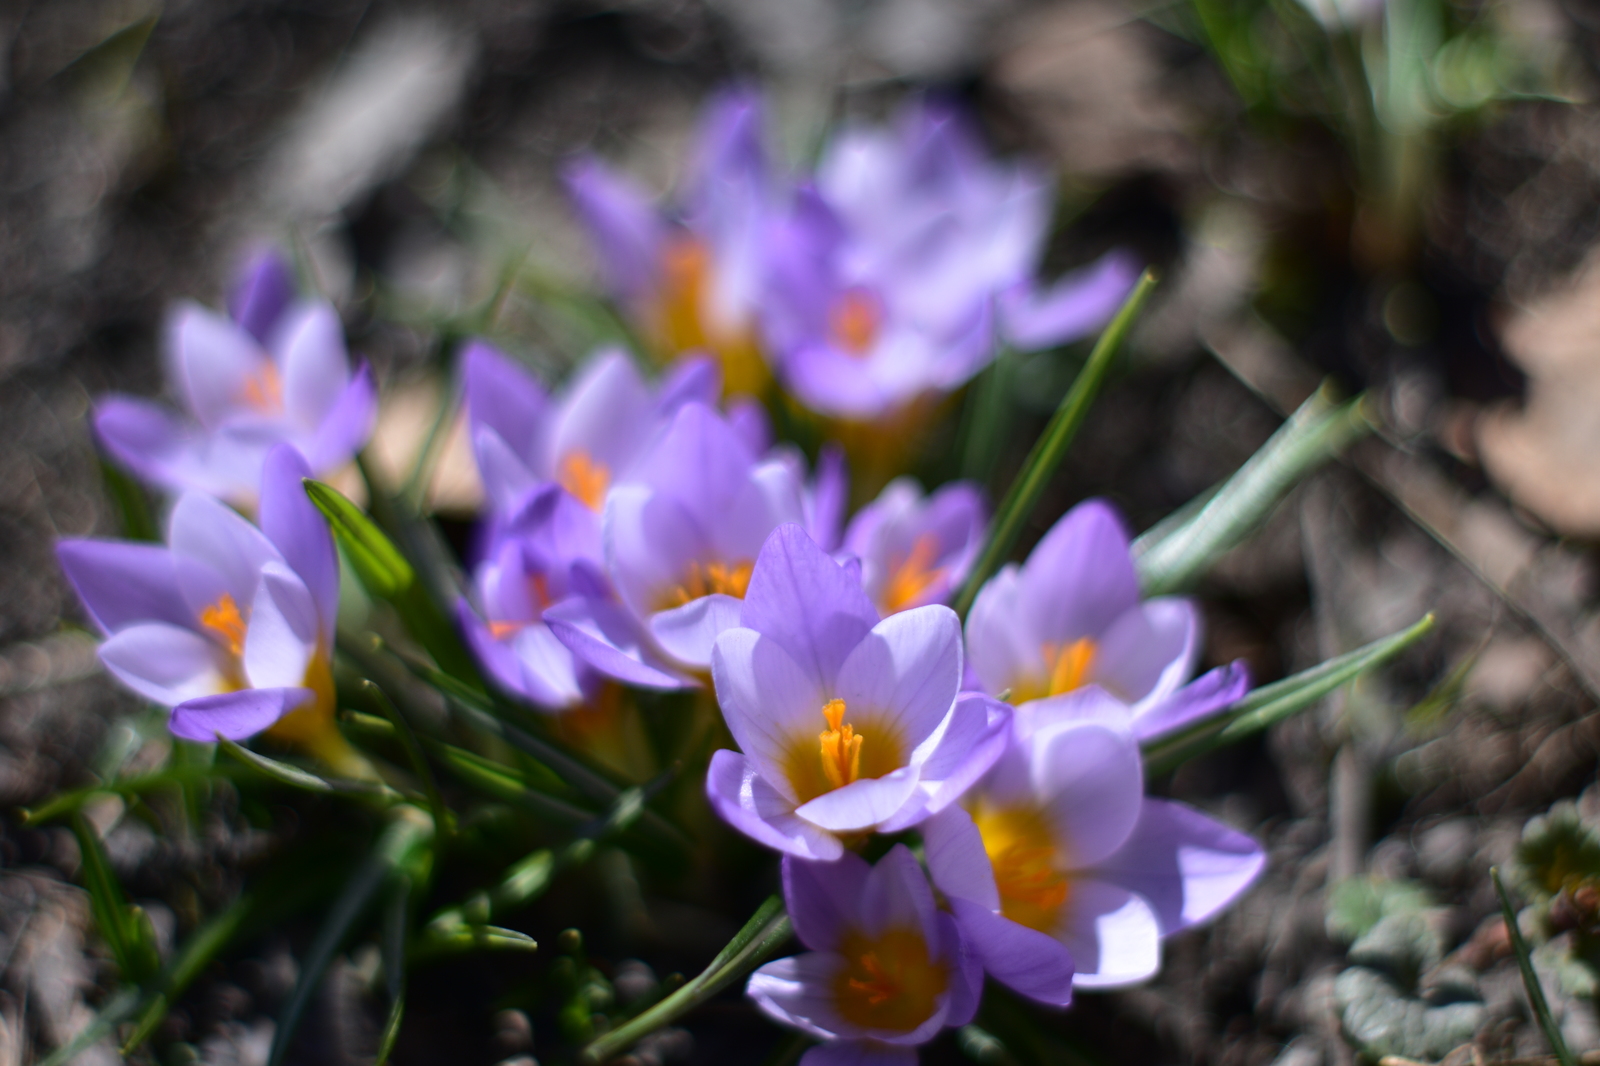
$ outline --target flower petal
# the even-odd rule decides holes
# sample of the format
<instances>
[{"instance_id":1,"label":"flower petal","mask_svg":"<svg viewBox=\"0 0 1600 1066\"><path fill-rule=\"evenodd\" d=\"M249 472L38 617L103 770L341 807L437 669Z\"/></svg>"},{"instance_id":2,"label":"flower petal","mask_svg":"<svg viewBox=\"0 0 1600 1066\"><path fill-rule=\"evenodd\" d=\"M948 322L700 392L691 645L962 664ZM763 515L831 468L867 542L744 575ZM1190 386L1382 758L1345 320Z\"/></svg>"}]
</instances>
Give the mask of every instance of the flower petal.
<instances>
[{"instance_id":1,"label":"flower petal","mask_svg":"<svg viewBox=\"0 0 1600 1066\"><path fill-rule=\"evenodd\" d=\"M339 585L338 561L328 523L307 495L303 481L312 475L306 460L291 446L281 444L269 454L263 469L258 517L261 529L304 583L313 600L323 638L331 645L338 607Z\"/></svg>"},{"instance_id":2,"label":"flower petal","mask_svg":"<svg viewBox=\"0 0 1600 1066\"><path fill-rule=\"evenodd\" d=\"M1101 637L1090 670L1090 677L1126 703L1142 705L1158 702L1175 692L1190 676L1199 653L1200 628L1194 605L1189 599L1163 598L1148 600L1118 618Z\"/></svg>"},{"instance_id":3,"label":"flower petal","mask_svg":"<svg viewBox=\"0 0 1600 1066\"><path fill-rule=\"evenodd\" d=\"M174 706L187 700L220 692L227 687L219 667L219 651L213 643L192 630L163 623L143 623L123 628L100 646L99 657L106 667L125 685L149 699L167 706Z\"/></svg>"},{"instance_id":4,"label":"flower petal","mask_svg":"<svg viewBox=\"0 0 1600 1066\"><path fill-rule=\"evenodd\" d=\"M296 291L293 274L289 264L274 247L264 246L255 250L244 263L236 275L227 300L229 316L259 342L264 343L277 320L288 307Z\"/></svg>"},{"instance_id":5,"label":"flower petal","mask_svg":"<svg viewBox=\"0 0 1600 1066\"><path fill-rule=\"evenodd\" d=\"M1022 606L1034 645L1063 644L1084 637L1099 638L1116 620L1139 603L1138 582L1129 551L1129 538L1120 520L1109 504L1094 498L1076 506L1060 519L1030 555L1021 573Z\"/></svg>"},{"instance_id":6,"label":"flower petal","mask_svg":"<svg viewBox=\"0 0 1600 1066\"><path fill-rule=\"evenodd\" d=\"M859 855L846 851L835 861L818 863L785 855L782 864L783 896L798 938L809 949L816 951L835 951L843 938L856 925L856 911L871 868Z\"/></svg>"},{"instance_id":7,"label":"flower petal","mask_svg":"<svg viewBox=\"0 0 1600 1066\"><path fill-rule=\"evenodd\" d=\"M1042 669L1041 649L1023 609L1024 594L1021 569L1015 564L1007 564L982 586L968 615L965 630L968 661L984 691L994 696L1023 684L1031 674Z\"/></svg>"},{"instance_id":8,"label":"flower petal","mask_svg":"<svg viewBox=\"0 0 1600 1066\"><path fill-rule=\"evenodd\" d=\"M544 620L556 637L580 659L598 671L624 683L646 688L670 690L697 687L694 679L675 673L644 645L644 638L635 619L614 603L594 597L574 596L544 611Z\"/></svg>"},{"instance_id":9,"label":"flower petal","mask_svg":"<svg viewBox=\"0 0 1600 1066\"><path fill-rule=\"evenodd\" d=\"M1036 795L1046 803L1055 830L1062 835L1064 850L1076 867L1089 867L1115 852L1128 838L1137 823L1144 791L1140 750L1127 728L1102 721L1065 719L1042 724L1029 742L1032 781ZM1076 693L1035 704L1047 705L1060 701L1063 712L1070 715L1078 705L1095 698L1097 690L1088 689Z\"/></svg>"},{"instance_id":10,"label":"flower petal","mask_svg":"<svg viewBox=\"0 0 1600 1066\"><path fill-rule=\"evenodd\" d=\"M203 743L214 743L218 736L231 740L243 740L268 728L290 711L315 698L311 689L294 688L249 689L192 699L174 707L168 723L169 731L180 738Z\"/></svg>"},{"instance_id":11,"label":"flower petal","mask_svg":"<svg viewBox=\"0 0 1600 1066\"><path fill-rule=\"evenodd\" d=\"M775 790L795 805L798 796L786 775L786 761L796 736L808 736L825 724L822 713L827 697L777 641L748 628L731 628L718 637L711 655L711 671L716 694L728 727L741 750Z\"/></svg>"},{"instance_id":12,"label":"flower petal","mask_svg":"<svg viewBox=\"0 0 1600 1066\"><path fill-rule=\"evenodd\" d=\"M1042 292L1032 282L1023 282L1005 291L999 301L1001 329L1011 346L1020 351L1035 351L1068 343L1088 335L1108 322L1132 289L1139 276L1139 264L1130 253L1119 249L1108 254L1089 266L1062 277Z\"/></svg>"},{"instance_id":13,"label":"flower petal","mask_svg":"<svg viewBox=\"0 0 1600 1066\"><path fill-rule=\"evenodd\" d=\"M950 714L962 677L961 625L954 612L940 604L903 611L877 623L852 651L839 670L833 693L858 715L868 710L890 722L907 749L917 749L931 739ZM913 754L914 762L928 758L932 748Z\"/></svg>"},{"instance_id":14,"label":"flower petal","mask_svg":"<svg viewBox=\"0 0 1600 1066\"><path fill-rule=\"evenodd\" d=\"M835 444L827 443L819 450L810 497L807 531L821 550L831 552L838 548L841 540L841 526L848 503L849 477L844 450Z\"/></svg>"},{"instance_id":15,"label":"flower petal","mask_svg":"<svg viewBox=\"0 0 1600 1066\"><path fill-rule=\"evenodd\" d=\"M712 807L724 821L760 844L802 859L831 862L845 853L838 838L797 816L791 802L779 794L760 774L754 764L741 754L723 749L713 754L706 778L707 797Z\"/></svg>"},{"instance_id":16,"label":"flower petal","mask_svg":"<svg viewBox=\"0 0 1600 1066\"><path fill-rule=\"evenodd\" d=\"M558 477L560 465L568 455L579 453L606 466L613 481L626 477L640 449L657 428L652 397L630 357L620 349L608 348L593 354L561 397L549 434L544 477Z\"/></svg>"},{"instance_id":17,"label":"flower petal","mask_svg":"<svg viewBox=\"0 0 1600 1066\"><path fill-rule=\"evenodd\" d=\"M958 1027L971 1022L977 1011L982 995L984 971L981 957L971 944L967 942L952 914L942 911L936 915L935 921L940 931L941 955L953 967L942 1007L929 1022L937 1019L939 1027L949 1026Z\"/></svg>"},{"instance_id":18,"label":"flower petal","mask_svg":"<svg viewBox=\"0 0 1600 1066\"><path fill-rule=\"evenodd\" d=\"M216 492L218 485L198 483L199 468L190 455L193 445L191 431L160 406L140 399L112 394L99 399L94 406L93 420L95 435L111 458L143 481L168 490L195 488Z\"/></svg>"},{"instance_id":19,"label":"flower petal","mask_svg":"<svg viewBox=\"0 0 1600 1066\"><path fill-rule=\"evenodd\" d=\"M1256 841L1180 803L1146 798L1138 824L1129 840L1113 855L1097 864L1092 875L1139 894L1155 911L1163 937L1207 920L1246 891L1265 867L1266 853Z\"/></svg>"},{"instance_id":20,"label":"flower petal","mask_svg":"<svg viewBox=\"0 0 1600 1066\"><path fill-rule=\"evenodd\" d=\"M285 314L274 330L271 345L281 373L284 409L289 418L302 429L315 430L332 410L351 379L341 320L331 304L316 300L298 305Z\"/></svg>"},{"instance_id":21,"label":"flower petal","mask_svg":"<svg viewBox=\"0 0 1600 1066\"><path fill-rule=\"evenodd\" d=\"M1225 666L1216 668L1161 700L1136 710L1132 725L1136 738L1143 743L1186 729L1228 709L1244 697L1252 685L1247 662L1241 659Z\"/></svg>"},{"instance_id":22,"label":"flower petal","mask_svg":"<svg viewBox=\"0 0 1600 1066\"><path fill-rule=\"evenodd\" d=\"M951 806L927 819L920 826L929 873L936 888L948 898L968 901L986 910L995 911L1000 908L1000 900L991 862L984 848L981 835L968 812L960 806Z\"/></svg>"},{"instance_id":23,"label":"flower petal","mask_svg":"<svg viewBox=\"0 0 1600 1066\"><path fill-rule=\"evenodd\" d=\"M786 524L772 531L755 563L741 613L741 624L776 641L796 660L819 692L832 688L844 663L877 622L877 612L856 581L814 543L800 526Z\"/></svg>"},{"instance_id":24,"label":"flower petal","mask_svg":"<svg viewBox=\"0 0 1600 1066\"><path fill-rule=\"evenodd\" d=\"M595 246L607 289L627 302L642 296L654 286L664 228L647 191L627 176L621 174L591 156L581 157L563 168L562 179Z\"/></svg>"},{"instance_id":25,"label":"flower petal","mask_svg":"<svg viewBox=\"0 0 1600 1066\"><path fill-rule=\"evenodd\" d=\"M961 693L932 753L920 767L917 801L908 804L879 828L880 832L891 833L909 827L946 808L960 798L992 768L1005 750L1010 730L1011 708L979 693Z\"/></svg>"},{"instance_id":26,"label":"flower petal","mask_svg":"<svg viewBox=\"0 0 1600 1066\"><path fill-rule=\"evenodd\" d=\"M257 688L295 687L304 683L306 671L315 651L319 627L315 608L310 594L296 575L281 563L273 563L264 568L251 603L243 648L242 665L251 685Z\"/></svg>"},{"instance_id":27,"label":"flower petal","mask_svg":"<svg viewBox=\"0 0 1600 1066\"><path fill-rule=\"evenodd\" d=\"M837 1014L831 987L845 964L842 957L832 952L809 952L801 955L777 960L763 966L752 975L746 987L746 993L763 1012L776 1021L822 1040L828 1040L843 1031L853 1034L854 1028Z\"/></svg>"},{"instance_id":28,"label":"flower petal","mask_svg":"<svg viewBox=\"0 0 1600 1066\"><path fill-rule=\"evenodd\" d=\"M680 662L700 670L707 668L711 662L712 648L719 634L738 627L740 620L741 602L732 596L721 594L710 594L691 601L683 606L653 614L648 621L649 631L661 648Z\"/></svg>"},{"instance_id":29,"label":"flower petal","mask_svg":"<svg viewBox=\"0 0 1600 1066\"><path fill-rule=\"evenodd\" d=\"M534 442L549 418L550 401L544 390L527 370L487 342L475 339L461 352L463 390L469 418L475 436L480 426L489 428L507 445L525 467L535 463L537 449Z\"/></svg>"},{"instance_id":30,"label":"flower petal","mask_svg":"<svg viewBox=\"0 0 1600 1066\"><path fill-rule=\"evenodd\" d=\"M93 620L108 634L138 622L162 622L185 628L193 626L195 618L178 586L174 560L170 551L164 546L116 541L68 539L57 542L56 552L59 563Z\"/></svg>"},{"instance_id":31,"label":"flower petal","mask_svg":"<svg viewBox=\"0 0 1600 1066\"><path fill-rule=\"evenodd\" d=\"M894 771L879 778L863 778L818 796L797 808L797 813L807 820L832 832L853 832L874 828L892 818L914 797L919 775L915 766Z\"/></svg>"},{"instance_id":32,"label":"flower petal","mask_svg":"<svg viewBox=\"0 0 1600 1066\"><path fill-rule=\"evenodd\" d=\"M306 457L313 471L320 476L346 463L365 446L372 434L376 421L378 405L377 389L370 366L364 363L357 368L321 419L306 451Z\"/></svg>"},{"instance_id":33,"label":"flower petal","mask_svg":"<svg viewBox=\"0 0 1600 1066\"><path fill-rule=\"evenodd\" d=\"M1058 936L1066 945L1076 967L1073 982L1077 988L1111 988L1140 982L1157 974L1160 964L1160 925L1154 912L1142 898L1122 887L1093 878L1079 877L1073 879Z\"/></svg>"},{"instance_id":34,"label":"flower petal","mask_svg":"<svg viewBox=\"0 0 1600 1066\"><path fill-rule=\"evenodd\" d=\"M236 512L211 497L195 492L186 492L176 503L169 524L169 543L175 556L200 562L220 576L224 588L242 608L250 602L263 566L270 561L282 561L280 554L262 532ZM208 599L196 601L195 592L186 587L185 594L196 613L209 604L209 592L199 592ZM178 576L181 584L188 580L188 574L180 567Z\"/></svg>"},{"instance_id":35,"label":"flower petal","mask_svg":"<svg viewBox=\"0 0 1600 1066\"><path fill-rule=\"evenodd\" d=\"M985 971L998 981L1022 995L1051 1006L1064 1007L1071 1003L1074 972L1073 958L1066 945L1049 935L1011 921L995 911L964 899L952 898L949 904L968 947L977 954Z\"/></svg>"},{"instance_id":36,"label":"flower petal","mask_svg":"<svg viewBox=\"0 0 1600 1066\"><path fill-rule=\"evenodd\" d=\"M917 1066L918 1054L915 1048L866 1040L831 1040L809 1048L800 1060L798 1066Z\"/></svg>"},{"instance_id":37,"label":"flower petal","mask_svg":"<svg viewBox=\"0 0 1600 1066\"><path fill-rule=\"evenodd\" d=\"M269 363L267 355L253 337L230 320L197 304L185 301L174 308L167 321L165 343L169 359L168 379L180 383L190 410L199 422L208 428L215 428L239 407L247 380Z\"/></svg>"}]
</instances>

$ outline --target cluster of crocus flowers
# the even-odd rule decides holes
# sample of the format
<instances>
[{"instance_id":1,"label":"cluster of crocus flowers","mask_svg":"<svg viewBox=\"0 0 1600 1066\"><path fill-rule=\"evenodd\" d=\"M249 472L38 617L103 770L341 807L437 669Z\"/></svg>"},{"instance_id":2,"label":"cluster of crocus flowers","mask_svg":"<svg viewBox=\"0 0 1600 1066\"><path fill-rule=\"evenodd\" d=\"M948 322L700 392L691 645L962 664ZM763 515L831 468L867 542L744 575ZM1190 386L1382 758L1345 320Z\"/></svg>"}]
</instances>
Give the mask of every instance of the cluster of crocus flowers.
<instances>
[{"instance_id":1,"label":"cluster of crocus flowers","mask_svg":"<svg viewBox=\"0 0 1600 1066\"><path fill-rule=\"evenodd\" d=\"M348 462L370 437L378 408L375 383L367 366L351 370L338 314L325 300L297 301L288 267L277 253L265 250L250 259L233 287L226 316L186 301L170 311L163 340L168 382L185 407L181 415L144 399L118 395L102 398L94 412L95 431L107 453L143 480L171 492L195 489L246 507L252 504L266 456L276 444L290 443L303 455L315 473L322 475Z\"/></svg>"}]
</instances>

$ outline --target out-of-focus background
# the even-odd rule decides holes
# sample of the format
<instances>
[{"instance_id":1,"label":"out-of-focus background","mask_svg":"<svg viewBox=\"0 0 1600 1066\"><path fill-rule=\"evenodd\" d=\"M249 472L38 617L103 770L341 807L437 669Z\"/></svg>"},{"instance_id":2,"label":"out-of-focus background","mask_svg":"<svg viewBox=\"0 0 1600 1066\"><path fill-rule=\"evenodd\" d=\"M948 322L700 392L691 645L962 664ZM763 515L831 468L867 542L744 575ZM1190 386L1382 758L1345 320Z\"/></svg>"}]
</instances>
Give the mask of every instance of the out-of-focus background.
<instances>
[{"instance_id":1,"label":"out-of-focus background","mask_svg":"<svg viewBox=\"0 0 1600 1066\"><path fill-rule=\"evenodd\" d=\"M1253 743L1185 766L1172 788L1268 841L1272 865L1261 886L1211 928L1176 939L1159 982L1133 991L1082 998L1026 1061L1331 1065L1352 1062L1349 1003L1334 992L1361 914L1417 900L1452 973L1484 1005L1478 1044L1503 1057L1540 1051L1486 872L1510 858L1526 819L1569 797L1589 812L1600 740L1600 637L1594 623L1593 539L1600 530L1600 109L1600 9L1582 0L1410 0L1389 5L1087 0L475 0L433 5L360 0L15 0L0 6L0 804L13 809L83 780L136 702L105 679L51 549L56 536L113 532L113 512L84 416L98 393L159 391L161 318L176 298L218 304L232 263L256 240L287 246L343 313L353 348L377 367L388 398L377 448L402 467L449 378L440 367L469 310L510 278L499 327L533 352L566 353L581 332L539 295L589 283L594 268L555 179L562 160L592 148L662 190L671 187L700 100L731 80L762 85L789 158L807 160L838 117L887 115L908 92L931 89L972 109L995 151L1045 160L1061 174L1051 271L1127 246L1163 272L1161 292L1045 503L1031 537L1082 496L1106 494L1145 527L1238 468L1324 376L1374 396L1386 430L1292 494L1264 532L1218 567L1205 586L1209 663L1245 656L1266 681L1439 613L1438 634L1387 673ZM0 1066L28 1061L84 1026L102 987L70 832L22 828L8 813L0 845ZM207 974L160 1034L173 1062L260 1063L307 928L276 929ZM530 1055L527 1020L495 999L544 975L545 963L481 964L418 975L396 1062L489 1062ZM218 824L178 845L125 818L107 840L120 875L169 931L183 889L236 879L264 844ZM294 1055L307 1064L367 1061L376 1021L357 952L336 966ZM757 1062L775 1034L731 993L634 1057L634 1062ZM689 970L727 939L680 902L639 899L629 942L601 946L621 972L635 955ZM1009 377L1016 424L994 464L1014 470L1076 369L1071 356L1022 359ZM1576 1047L1600 1047L1594 991L1547 954L1556 1012ZM447 518L475 505L471 471L446 459L433 498ZM1438 981L1399 1001L1422 1027L1449 1001ZM946 1040L925 1061L1004 1061ZM78 1061L113 1061L105 1045Z\"/></svg>"}]
</instances>

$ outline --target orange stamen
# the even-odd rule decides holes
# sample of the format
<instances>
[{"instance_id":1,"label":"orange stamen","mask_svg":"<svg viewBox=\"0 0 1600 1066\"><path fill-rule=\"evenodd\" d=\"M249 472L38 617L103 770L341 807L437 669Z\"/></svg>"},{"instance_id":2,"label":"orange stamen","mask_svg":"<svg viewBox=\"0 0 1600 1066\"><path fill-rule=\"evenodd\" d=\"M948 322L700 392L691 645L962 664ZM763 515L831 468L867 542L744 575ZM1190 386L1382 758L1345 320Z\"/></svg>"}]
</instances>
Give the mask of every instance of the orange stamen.
<instances>
[{"instance_id":1,"label":"orange stamen","mask_svg":"<svg viewBox=\"0 0 1600 1066\"><path fill-rule=\"evenodd\" d=\"M610 472L606 465L595 460L582 450L574 450L566 454L559 463L558 482L570 493L593 511L600 511L610 482Z\"/></svg>"},{"instance_id":2,"label":"orange stamen","mask_svg":"<svg viewBox=\"0 0 1600 1066\"><path fill-rule=\"evenodd\" d=\"M241 401L263 413L274 414L283 411L283 391L281 377L274 363L269 359L264 359L258 369L246 378L241 389Z\"/></svg>"},{"instance_id":3,"label":"orange stamen","mask_svg":"<svg viewBox=\"0 0 1600 1066\"><path fill-rule=\"evenodd\" d=\"M552 602L546 575L536 573L526 576L529 598L533 605L536 616L542 616L542 612L550 606ZM487 623L492 637L497 640L502 640L533 624L532 620L492 620Z\"/></svg>"},{"instance_id":4,"label":"orange stamen","mask_svg":"<svg viewBox=\"0 0 1600 1066\"><path fill-rule=\"evenodd\" d=\"M866 356L876 342L883 317L881 303L871 292L861 288L849 288L837 297L829 312L829 329L832 340L845 352L856 357Z\"/></svg>"},{"instance_id":5,"label":"orange stamen","mask_svg":"<svg viewBox=\"0 0 1600 1066\"><path fill-rule=\"evenodd\" d=\"M926 589L944 573L944 569L931 566L936 561L938 549L937 539L930 532L917 536L909 554L892 567L882 595L882 606L886 614L893 614L913 605Z\"/></svg>"},{"instance_id":6,"label":"orange stamen","mask_svg":"<svg viewBox=\"0 0 1600 1066\"><path fill-rule=\"evenodd\" d=\"M233 597L225 591L215 604L205 607L200 614L201 625L221 638L234 656L241 656L246 632L246 624Z\"/></svg>"},{"instance_id":7,"label":"orange stamen","mask_svg":"<svg viewBox=\"0 0 1600 1066\"><path fill-rule=\"evenodd\" d=\"M864 736L856 733L850 724L842 722L847 706L843 699L833 698L823 707L823 714L829 727L819 734L821 760L825 777L834 789L855 782L860 777L861 752Z\"/></svg>"},{"instance_id":8,"label":"orange stamen","mask_svg":"<svg viewBox=\"0 0 1600 1066\"><path fill-rule=\"evenodd\" d=\"M671 590L664 599L668 608L682 606L708 595L721 594L744 599L754 566L751 561L734 564L690 562L686 569L683 583Z\"/></svg>"},{"instance_id":9,"label":"orange stamen","mask_svg":"<svg viewBox=\"0 0 1600 1066\"><path fill-rule=\"evenodd\" d=\"M1003 914L1009 919L1039 931L1053 932L1061 910L1069 896L1070 882L1061 869L1063 862L1056 837L1042 812L1025 808L993 808L980 802L972 815L992 865Z\"/></svg>"},{"instance_id":10,"label":"orange stamen","mask_svg":"<svg viewBox=\"0 0 1600 1066\"><path fill-rule=\"evenodd\" d=\"M1076 640L1064 648L1052 649L1048 645L1044 656L1051 669L1048 695L1058 695L1074 691L1086 683L1097 649L1094 641L1087 637Z\"/></svg>"},{"instance_id":11,"label":"orange stamen","mask_svg":"<svg viewBox=\"0 0 1600 1066\"><path fill-rule=\"evenodd\" d=\"M833 986L836 1008L843 1017L862 1028L896 1032L910 1032L929 1018L949 985L950 965L932 958L927 944L918 930L893 926L872 938L853 931L845 935L838 951L846 961Z\"/></svg>"}]
</instances>

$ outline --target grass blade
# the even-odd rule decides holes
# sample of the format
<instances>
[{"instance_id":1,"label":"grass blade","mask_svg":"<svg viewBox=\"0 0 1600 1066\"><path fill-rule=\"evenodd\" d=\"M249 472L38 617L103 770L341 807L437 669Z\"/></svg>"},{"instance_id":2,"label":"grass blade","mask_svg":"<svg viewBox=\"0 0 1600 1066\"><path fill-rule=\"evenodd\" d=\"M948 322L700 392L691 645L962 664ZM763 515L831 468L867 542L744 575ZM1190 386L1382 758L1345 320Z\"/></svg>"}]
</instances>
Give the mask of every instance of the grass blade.
<instances>
[{"instance_id":1,"label":"grass blade","mask_svg":"<svg viewBox=\"0 0 1600 1066\"><path fill-rule=\"evenodd\" d=\"M1085 363L998 508L987 542L952 605L964 618L980 587L1003 563L1082 424L1107 375L1113 359L1156 283L1154 272L1147 270L1098 340Z\"/></svg>"},{"instance_id":2,"label":"grass blade","mask_svg":"<svg viewBox=\"0 0 1600 1066\"><path fill-rule=\"evenodd\" d=\"M35 826L74 813L98 796L110 794L132 797L167 788L180 788L185 785L231 775L224 769L212 767L183 766L84 787L63 793L32 809L24 808L19 811L22 825Z\"/></svg>"},{"instance_id":3,"label":"grass blade","mask_svg":"<svg viewBox=\"0 0 1600 1066\"><path fill-rule=\"evenodd\" d=\"M447 839L453 834L455 820L442 798L432 771L410 724L376 683L368 679L363 681L363 686L396 729L398 738L423 786L432 812L436 829L443 838Z\"/></svg>"},{"instance_id":4,"label":"grass blade","mask_svg":"<svg viewBox=\"0 0 1600 1066\"><path fill-rule=\"evenodd\" d=\"M1145 749L1146 772L1152 776L1163 774L1189 759L1250 736L1304 710L1365 671L1394 657L1433 629L1434 615L1430 613L1407 629L1327 661L1315 667L1269 685L1253 690L1227 713L1174 736L1156 740Z\"/></svg>"},{"instance_id":5,"label":"grass blade","mask_svg":"<svg viewBox=\"0 0 1600 1066\"><path fill-rule=\"evenodd\" d=\"M272 759L225 738L218 736L218 747L237 760L264 775L289 786L312 792L357 794L399 800L400 793L379 782L337 778L331 779L321 777L299 767Z\"/></svg>"},{"instance_id":6,"label":"grass blade","mask_svg":"<svg viewBox=\"0 0 1600 1066\"><path fill-rule=\"evenodd\" d=\"M1578 1061L1566 1044L1559 1027L1552 1015L1540 981L1532 963L1530 950L1518 924L1516 914L1501 879L1498 867L1492 867L1490 873L1501 907L1503 917L1518 963L1522 978L1532 1011L1554 1054L1561 1066L1578 1066Z\"/></svg>"},{"instance_id":7,"label":"grass blade","mask_svg":"<svg viewBox=\"0 0 1600 1066\"><path fill-rule=\"evenodd\" d=\"M211 919L187 939L169 964L159 983L159 992L145 1004L133 1029L121 1049L123 1056L127 1057L146 1040L165 1016L170 1006L231 939L249 916L255 904L254 897L242 896L225 910Z\"/></svg>"},{"instance_id":8,"label":"grass blade","mask_svg":"<svg viewBox=\"0 0 1600 1066\"><path fill-rule=\"evenodd\" d=\"M1183 511L1137 538L1133 548L1145 596L1165 595L1188 589L1218 557L1250 536L1283 498L1304 476L1374 428L1370 403L1364 396L1335 407L1330 386L1324 385L1231 477L1207 497L1196 512Z\"/></svg>"},{"instance_id":9,"label":"grass blade","mask_svg":"<svg viewBox=\"0 0 1600 1066\"><path fill-rule=\"evenodd\" d=\"M675 992L617 1028L591 1042L582 1052L581 1061L592 1066L606 1062L648 1034L664 1026L715 995L728 985L757 967L788 940L792 933L792 925L779 897L773 896L766 900L746 924L702 972Z\"/></svg>"},{"instance_id":10,"label":"grass blade","mask_svg":"<svg viewBox=\"0 0 1600 1066\"><path fill-rule=\"evenodd\" d=\"M129 905L120 885L111 869L98 833L82 814L74 814L71 820L72 830L79 844L84 884L90 898L91 910L97 926L110 948L124 981L142 986L158 972L161 964L148 918L141 909Z\"/></svg>"},{"instance_id":11,"label":"grass blade","mask_svg":"<svg viewBox=\"0 0 1600 1066\"><path fill-rule=\"evenodd\" d=\"M85 1026L72 1040L58 1048L39 1062L36 1066L65 1066L86 1050L112 1034L115 1028L135 1012L143 1000L136 989L129 988L117 991L89 1025Z\"/></svg>"},{"instance_id":12,"label":"grass blade","mask_svg":"<svg viewBox=\"0 0 1600 1066\"><path fill-rule=\"evenodd\" d=\"M404 1013L406 988L407 930L412 885L410 876L401 876L395 885L385 910L381 948L387 995L390 1001L390 1008L381 1037L374 1066L384 1066L393 1050Z\"/></svg>"},{"instance_id":13,"label":"grass blade","mask_svg":"<svg viewBox=\"0 0 1600 1066\"><path fill-rule=\"evenodd\" d=\"M161 531L151 512L149 497L143 487L122 468L103 459L100 466L104 488L116 506L123 536L128 540L158 542L162 540Z\"/></svg>"}]
</instances>

